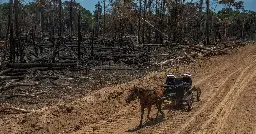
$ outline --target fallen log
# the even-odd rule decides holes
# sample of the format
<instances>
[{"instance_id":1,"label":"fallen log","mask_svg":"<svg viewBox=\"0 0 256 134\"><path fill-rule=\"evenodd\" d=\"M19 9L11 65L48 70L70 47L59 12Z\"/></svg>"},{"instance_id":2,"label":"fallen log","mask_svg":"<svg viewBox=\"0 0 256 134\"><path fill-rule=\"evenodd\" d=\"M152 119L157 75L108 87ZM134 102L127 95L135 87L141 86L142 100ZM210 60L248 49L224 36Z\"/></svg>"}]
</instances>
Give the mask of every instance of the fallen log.
<instances>
[{"instance_id":1,"label":"fallen log","mask_svg":"<svg viewBox=\"0 0 256 134\"><path fill-rule=\"evenodd\" d=\"M184 51L185 56L189 58L190 60L194 62L195 60L196 59L192 58L192 56L188 54L185 52Z\"/></svg>"},{"instance_id":2,"label":"fallen log","mask_svg":"<svg viewBox=\"0 0 256 134\"><path fill-rule=\"evenodd\" d=\"M32 83L23 83L19 82L13 83L10 82L8 83L4 86L0 87L0 91L8 90L8 89L19 86L19 87L22 86L35 86L39 84L38 82Z\"/></svg>"},{"instance_id":3,"label":"fallen log","mask_svg":"<svg viewBox=\"0 0 256 134\"><path fill-rule=\"evenodd\" d=\"M9 63L7 66L10 68L21 68L19 69L23 68L27 68L42 67L46 67L50 68L57 67L73 67L77 66L77 63Z\"/></svg>"},{"instance_id":4,"label":"fallen log","mask_svg":"<svg viewBox=\"0 0 256 134\"><path fill-rule=\"evenodd\" d=\"M7 112L10 113L18 113L16 112L21 113L29 113L34 111L32 110L26 110L21 108L11 107L0 107L0 112L7 113Z\"/></svg>"},{"instance_id":5,"label":"fallen log","mask_svg":"<svg viewBox=\"0 0 256 134\"><path fill-rule=\"evenodd\" d=\"M0 72L0 75L3 75L11 71L13 69L9 68L7 69L6 69Z\"/></svg>"},{"instance_id":6,"label":"fallen log","mask_svg":"<svg viewBox=\"0 0 256 134\"><path fill-rule=\"evenodd\" d=\"M77 63L77 60L59 60L59 62L64 63Z\"/></svg>"},{"instance_id":7,"label":"fallen log","mask_svg":"<svg viewBox=\"0 0 256 134\"><path fill-rule=\"evenodd\" d=\"M1 62L0 60L0 69L4 68L8 63L9 62Z\"/></svg>"},{"instance_id":8,"label":"fallen log","mask_svg":"<svg viewBox=\"0 0 256 134\"><path fill-rule=\"evenodd\" d=\"M26 77L24 76L0 76L0 80L4 80L15 79L24 79Z\"/></svg>"},{"instance_id":9,"label":"fallen log","mask_svg":"<svg viewBox=\"0 0 256 134\"><path fill-rule=\"evenodd\" d=\"M164 66L170 63L174 62L174 59L170 59L163 61L159 63L154 63L154 65L159 66L160 66L161 69L163 69L163 65Z\"/></svg>"},{"instance_id":10,"label":"fallen log","mask_svg":"<svg viewBox=\"0 0 256 134\"><path fill-rule=\"evenodd\" d=\"M78 59L71 57L66 57L68 56L64 57L58 57L58 59L63 60L68 60L73 61Z\"/></svg>"},{"instance_id":11,"label":"fallen log","mask_svg":"<svg viewBox=\"0 0 256 134\"><path fill-rule=\"evenodd\" d=\"M49 61L47 60L52 58L53 57L49 55L45 55L40 57L39 57L35 59L31 60L31 62L35 62L42 61Z\"/></svg>"},{"instance_id":12,"label":"fallen log","mask_svg":"<svg viewBox=\"0 0 256 134\"><path fill-rule=\"evenodd\" d=\"M10 72L6 75L11 76L21 76L27 73L25 72Z\"/></svg>"},{"instance_id":13,"label":"fallen log","mask_svg":"<svg viewBox=\"0 0 256 134\"><path fill-rule=\"evenodd\" d=\"M124 67L116 66L101 66L103 67L98 67L90 68L90 70L138 70L135 68Z\"/></svg>"},{"instance_id":14,"label":"fallen log","mask_svg":"<svg viewBox=\"0 0 256 134\"><path fill-rule=\"evenodd\" d=\"M35 79L33 80L38 80L47 79L51 79L56 80L60 78L57 76L38 76L33 78Z\"/></svg>"},{"instance_id":15,"label":"fallen log","mask_svg":"<svg viewBox=\"0 0 256 134\"><path fill-rule=\"evenodd\" d=\"M27 72L27 69L13 69L12 68L11 73L24 72L24 73Z\"/></svg>"},{"instance_id":16,"label":"fallen log","mask_svg":"<svg viewBox=\"0 0 256 134\"><path fill-rule=\"evenodd\" d=\"M31 71L37 70L41 71L54 70L62 70L64 68L60 67L55 67L51 68L45 67L37 67L33 68L30 68Z\"/></svg>"},{"instance_id":17,"label":"fallen log","mask_svg":"<svg viewBox=\"0 0 256 134\"><path fill-rule=\"evenodd\" d=\"M72 56L76 58L77 60L77 53L71 49L65 44L64 45L68 52L69 51L72 55Z\"/></svg>"},{"instance_id":18,"label":"fallen log","mask_svg":"<svg viewBox=\"0 0 256 134\"><path fill-rule=\"evenodd\" d=\"M143 44L143 46L156 46L160 47L161 46L166 46L162 44Z\"/></svg>"},{"instance_id":19,"label":"fallen log","mask_svg":"<svg viewBox=\"0 0 256 134\"><path fill-rule=\"evenodd\" d=\"M9 99L15 97L37 97L37 95L44 93L46 93L46 91L40 91L42 92L38 92L33 94L27 94L29 93L23 94L12 94L0 95L0 99L4 99L2 100Z\"/></svg>"}]
</instances>

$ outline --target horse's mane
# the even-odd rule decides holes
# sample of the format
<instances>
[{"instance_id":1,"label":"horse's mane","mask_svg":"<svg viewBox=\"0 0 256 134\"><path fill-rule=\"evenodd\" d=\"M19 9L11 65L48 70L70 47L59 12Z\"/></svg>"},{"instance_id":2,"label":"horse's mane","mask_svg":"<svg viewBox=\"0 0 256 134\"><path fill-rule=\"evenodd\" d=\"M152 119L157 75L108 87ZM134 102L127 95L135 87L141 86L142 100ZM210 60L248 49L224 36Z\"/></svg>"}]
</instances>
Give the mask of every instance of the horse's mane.
<instances>
[{"instance_id":1,"label":"horse's mane","mask_svg":"<svg viewBox=\"0 0 256 134\"><path fill-rule=\"evenodd\" d=\"M153 89L140 87L135 86L133 89L134 90L138 90L139 92L140 93L146 95L148 95L149 94L153 92L151 91L155 91Z\"/></svg>"}]
</instances>

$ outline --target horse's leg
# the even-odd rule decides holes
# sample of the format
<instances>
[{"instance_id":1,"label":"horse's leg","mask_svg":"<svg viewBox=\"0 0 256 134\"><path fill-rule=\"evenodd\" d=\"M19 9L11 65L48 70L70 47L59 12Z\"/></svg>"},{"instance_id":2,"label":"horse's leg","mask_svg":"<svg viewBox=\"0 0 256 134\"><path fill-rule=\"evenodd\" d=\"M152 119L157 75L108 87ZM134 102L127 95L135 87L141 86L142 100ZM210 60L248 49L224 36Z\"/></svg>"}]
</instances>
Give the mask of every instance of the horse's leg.
<instances>
[{"instance_id":1,"label":"horse's leg","mask_svg":"<svg viewBox=\"0 0 256 134\"><path fill-rule=\"evenodd\" d=\"M152 106L153 105L151 105L147 107L148 111L148 112L147 116L148 120L152 121L154 119L150 118L150 114Z\"/></svg>"},{"instance_id":2,"label":"horse's leg","mask_svg":"<svg viewBox=\"0 0 256 134\"><path fill-rule=\"evenodd\" d=\"M156 119L157 119L159 112L159 105L160 104L156 103L157 110Z\"/></svg>"},{"instance_id":3,"label":"horse's leg","mask_svg":"<svg viewBox=\"0 0 256 134\"><path fill-rule=\"evenodd\" d=\"M142 124L144 112L144 108L145 107L141 106L141 114L140 127L142 127Z\"/></svg>"},{"instance_id":4,"label":"horse's leg","mask_svg":"<svg viewBox=\"0 0 256 134\"><path fill-rule=\"evenodd\" d=\"M156 104L158 111L157 112L156 119L157 119L159 112L163 115L161 116L164 116L164 114L162 110L161 109L163 101L161 100L162 101L158 101Z\"/></svg>"},{"instance_id":5,"label":"horse's leg","mask_svg":"<svg viewBox=\"0 0 256 134\"><path fill-rule=\"evenodd\" d=\"M161 100L159 104L159 110L163 117L164 115L165 117L163 110L162 112L162 108L163 100Z\"/></svg>"}]
</instances>

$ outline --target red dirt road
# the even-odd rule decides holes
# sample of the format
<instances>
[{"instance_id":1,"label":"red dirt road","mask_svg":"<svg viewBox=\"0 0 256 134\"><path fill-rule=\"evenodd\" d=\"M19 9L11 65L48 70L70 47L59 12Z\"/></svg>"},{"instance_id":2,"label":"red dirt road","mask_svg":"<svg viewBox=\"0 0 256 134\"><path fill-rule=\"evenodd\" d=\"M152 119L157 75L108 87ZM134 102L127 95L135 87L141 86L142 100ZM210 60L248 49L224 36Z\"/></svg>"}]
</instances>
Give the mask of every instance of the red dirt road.
<instances>
[{"instance_id":1,"label":"red dirt road","mask_svg":"<svg viewBox=\"0 0 256 134\"><path fill-rule=\"evenodd\" d=\"M256 109L256 45L251 45L239 49L235 54L212 57L207 59L199 60L195 63L185 67L180 67L179 72L183 73L188 70L193 74L194 85L199 86L202 90L201 102L195 102L192 111L188 112L177 110L169 111L166 107L164 110L166 117L153 122L144 120L143 128L138 129L139 119L140 114L138 101L135 101L130 104L126 104L124 100L127 95L127 91L134 85L139 85L145 87L153 87L161 84L164 80L166 71L160 72L152 72L143 78L134 80L130 82L111 87L107 87L91 93L83 98L68 104L64 104L60 103L53 107L47 107L28 114L12 115L7 115L0 119L0 133L6 134L15 133L68 133L81 134L85 133L92 134L100 133L105 134L110 133L123 134L125 133L130 134L134 133L149 134L178 134L195 133L199 134L226 133L247 133L256 134L256 117L255 113ZM151 115L155 118L155 109Z\"/></svg>"}]
</instances>

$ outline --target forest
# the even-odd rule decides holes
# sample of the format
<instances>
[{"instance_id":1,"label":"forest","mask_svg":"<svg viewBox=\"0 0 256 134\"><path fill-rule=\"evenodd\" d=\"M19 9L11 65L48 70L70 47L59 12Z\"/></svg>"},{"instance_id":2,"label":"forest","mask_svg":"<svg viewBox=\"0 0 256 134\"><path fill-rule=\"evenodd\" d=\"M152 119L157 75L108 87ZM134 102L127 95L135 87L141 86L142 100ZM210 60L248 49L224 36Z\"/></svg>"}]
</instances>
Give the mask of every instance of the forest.
<instances>
[{"instance_id":1,"label":"forest","mask_svg":"<svg viewBox=\"0 0 256 134\"><path fill-rule=\"evenodd\" d=\"M140 133L164 133L185 132L190 133L213 129L224 128L226 119L233 115L231 129L233 133L235 129L245 129L237 133L249 132L248 129L255 129L255 122L253 117L255 109L255 103L250 101L255 99L255 85L252 85L256 75L255 68L256 12L245 9L243 0L101 0L95 5L93 13L74 0L34 0L30 3L23 0L0 0L0 133L65 133L78 132L85 133L90 130L95 132L102 128L102 133L114 132L119 133L129 132ZM192 73L193 83L202 89L202 101L195 104L195 108L190 113L177 111L170 112L170 116L157 125L153 122L150 127L146 125L143 130L132 129L138 122L137 118L139 106L135 100L132 104L126 104L124 99L133 87L140 86L146 89L154 89L161 84L169 72L178 76L188 71ZM244 103L240 105L241 100L242 98ZM234 115L232 111L238 111ZM234 107L238 103L238 108Z\"/></svg>"},{"instance_id":2,"label":"forest","mask_svg":"<svg viewBox=\"0 0 256 134\"><path fill-rule=\"evenodd\" d=\"M88 62L88 59L97 58L93 51L94 43L99 41L95 47L100 44L117 46L124 43L125 38L132 41L124 46L133 46L136 44L159 44L173 46L173 44L194 45L201 43L208 45L229 40L250 40L255 39L256 23L255 12L244 9L243 5L243 1L217 1L203 0L187 2L180 0L140 0L136 1L132 0L105 0L96 4L94 13L90 12L74 1L64 1L40 0L24 4L24 2L19 0L10 0L9 3L1 3L0 8L0 19L0 37L1 41L6 43L6 48L1 56L2 62L6 60L12 63L30 63L32 58L42 59L41 52L48 47L39 47L48 44L52 44L47 48L51 49L51 62L55 62L59 54L60 47L67 43L74 46L68 47L69 51L74 51L75 56L79 61ZM213 2L226 6L218 12L213 9Z\"/></svg>"},{"instance_id":3,"label":"forest","mask_svg":"<svg viewBox=\"0 0 256 134\"><path fill-rule=\"evenodd\" d=\"M230 54L238 48L256 40L256 12L244 9L243 1L225 0L220 1L210 0L187 1L177 0L104 0L97 3L93 13L83 7L74 0L67 1L57 0L39 0L29 3L19 0L10 0L7 2L0 2L0 99L4 102L12 103L15 107L35 105L37 107L42 107L46 105L53 104L61 98L68 98L65 102L87 93L91 90L106 86L125 82L142 76L146 74L150 71L161 70L171 67L178 71L182 65L192 64L198 59L217 55ZM19 108L11 108L7 106L7 109L22 112L28 112ZM218 5L222 5L225 7L216 11ZM0 111L7 110L3 105Z\"/></svg>"}]
</instances>

